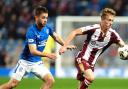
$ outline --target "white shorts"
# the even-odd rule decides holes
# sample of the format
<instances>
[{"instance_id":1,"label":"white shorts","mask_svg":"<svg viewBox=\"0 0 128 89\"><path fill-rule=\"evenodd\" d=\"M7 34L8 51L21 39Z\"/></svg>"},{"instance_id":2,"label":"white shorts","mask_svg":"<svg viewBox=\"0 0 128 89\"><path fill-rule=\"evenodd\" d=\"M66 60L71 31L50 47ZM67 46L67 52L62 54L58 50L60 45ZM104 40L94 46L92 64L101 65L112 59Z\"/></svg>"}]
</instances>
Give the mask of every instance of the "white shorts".
<instances>
[{"instance_id":1,"label":"white shorts","mask_svg":"<svg viewBox=\"0 0 128 89\"><path fill-rule=\"evenodd\" d=\"M30 73L30 72L34 74L38 77L42 79L46 74L51 74L52 75L48 69L49 68L46 68L42 62L43 61L37 62L35 63L24 60L19 60L16 66L13 70L11 77L19 81L21 81L21 80L24 76L26 73Z\"/></svg>"}]
</instances>

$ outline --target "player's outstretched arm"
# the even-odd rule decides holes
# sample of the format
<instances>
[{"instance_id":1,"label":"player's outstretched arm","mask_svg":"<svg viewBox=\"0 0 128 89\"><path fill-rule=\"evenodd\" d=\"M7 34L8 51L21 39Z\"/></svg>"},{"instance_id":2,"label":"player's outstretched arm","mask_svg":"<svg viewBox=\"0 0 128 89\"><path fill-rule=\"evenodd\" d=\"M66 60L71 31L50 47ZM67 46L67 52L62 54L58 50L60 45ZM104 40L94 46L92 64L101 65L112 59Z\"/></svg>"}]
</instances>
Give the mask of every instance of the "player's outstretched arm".
<instances>
[{"instance_id":1,"label":"player's outstretched arm","mask_svg":"<svg viewBox=\"0 0 128 89\"><path fill-rule=\"evenodd\" d=\"M61 36L57 34L54 32L52 37L54 37L52 38L62 46L65 44L65 43ZM70 49L71 50L76 48L77 47L73 45L69 45L68 44L67 49Z\"/></svg>"},{"instance_id":2,"label":"player's outstretched arm","mask_svg":"<svg viewBox=\"0 0 128 89\"><path fill-rule=\"evenodd\" d=\"M69 46L69 43L78 35L82 35L83 34L81 30L82 29L76 29L72 31L67 38L64 44L65 45L61 47L59 51L59 54L61 54L65 52ZM76 47L75 46L75 48L76 48Z\"/></svg>"}]
</instances>

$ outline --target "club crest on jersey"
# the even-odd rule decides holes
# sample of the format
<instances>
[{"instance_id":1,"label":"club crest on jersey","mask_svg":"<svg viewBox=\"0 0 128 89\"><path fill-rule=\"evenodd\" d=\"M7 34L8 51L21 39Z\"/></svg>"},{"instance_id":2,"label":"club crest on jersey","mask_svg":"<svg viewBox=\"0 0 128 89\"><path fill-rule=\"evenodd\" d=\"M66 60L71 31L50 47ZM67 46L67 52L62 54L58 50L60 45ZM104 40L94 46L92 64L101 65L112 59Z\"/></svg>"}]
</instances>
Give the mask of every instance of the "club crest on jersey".
<instances>
[{"instance_id":1,"label":"club crest on jersey","mask_svg":"<svg viewBox=\"0 0 128 89\"><path fill-rule=\"evenodd\" d=\"M47 29L46 28L46 33L49 34L49 30Z\"/></svg>"},{"instance_id":2,"label":"club crest on jersey","mask_svg":"<svg viewBox=\"0 0 128 89\"><path fill-rule=\"evenodd\" d=\"M28 42L34 42L34 39L28 39Z\"/></svg>"}]
</instances>

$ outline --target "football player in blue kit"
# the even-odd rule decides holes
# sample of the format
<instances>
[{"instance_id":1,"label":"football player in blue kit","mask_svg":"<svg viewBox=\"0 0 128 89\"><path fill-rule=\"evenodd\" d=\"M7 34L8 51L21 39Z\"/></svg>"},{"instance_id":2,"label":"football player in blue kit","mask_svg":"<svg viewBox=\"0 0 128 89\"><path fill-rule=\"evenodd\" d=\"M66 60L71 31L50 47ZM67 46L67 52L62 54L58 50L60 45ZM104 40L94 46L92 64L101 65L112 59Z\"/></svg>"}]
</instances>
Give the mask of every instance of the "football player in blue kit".
<instances>
[{"instance_id":1,"label":"football player in blue kit","mask_svg":"<svg viewBox=\"0 0 128 89\"><path fill-rule=\"evenodd\" d=\"M10 80L6 83L0 86L0 89L11 89L16 87L19 83L26 73L30 73L30 72L34 74L39 78L44 81L44 82L40 89L51 89L52 86L55 80L54 79L52 75L48 69L48 68L45 67L41 59L41 57L47 57L54 60L55 59L57 58L55 53L44 53L43 51L44 49L49 35L57 42L61 45L63 46L64 44L64 42L62 38L57 34L47 25L48 15L48 11L45 7L39 6L37 6L34 11L35 23L29 27L27 32L26 35L26 39L25 46L20 56L20 59L17 64L12 75ZM70 45L69 45L68 49L74 49L75 47L76 46Z\"/></svg>"}]
</instances>

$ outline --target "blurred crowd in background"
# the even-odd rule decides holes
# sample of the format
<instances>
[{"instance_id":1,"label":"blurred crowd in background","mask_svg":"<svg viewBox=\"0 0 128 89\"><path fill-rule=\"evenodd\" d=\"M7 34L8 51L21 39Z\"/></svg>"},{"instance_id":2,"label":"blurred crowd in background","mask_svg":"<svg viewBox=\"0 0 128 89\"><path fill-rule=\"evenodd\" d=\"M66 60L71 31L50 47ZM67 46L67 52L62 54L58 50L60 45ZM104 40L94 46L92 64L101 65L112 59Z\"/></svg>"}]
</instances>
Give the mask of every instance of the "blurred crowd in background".
<instances>
[{"instance_id":1,"label":"blurred crowd in background","mask_svg":"<svg viewBox=\"0 0 128 89\"><path fill-rule=\"evenodd\" d=\"M49 19L48 23L54 28L55 28L55 20L57 16L97 16L103 8L108 7L112 8L117 11L117 16L128 16L128 0L0 0L0 67L13 67L16 63L18 59L19 54L20 54L24 44L25 34L28 26L32 24L34 21L33 12L33 8L37 5L41 5L47 7L49 11ZM112 54L114 53L116 52L112 52Z\"/></svg>"}]
</instances>

